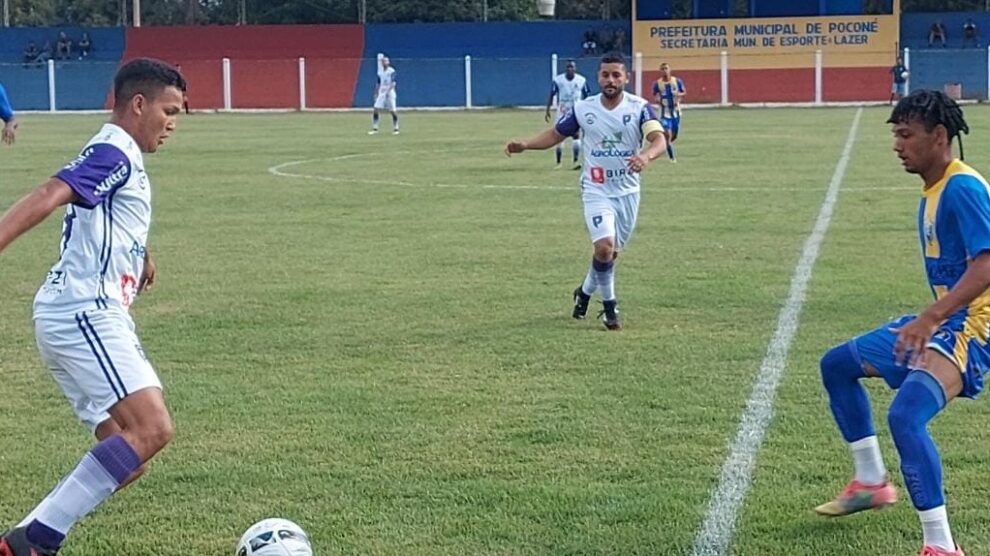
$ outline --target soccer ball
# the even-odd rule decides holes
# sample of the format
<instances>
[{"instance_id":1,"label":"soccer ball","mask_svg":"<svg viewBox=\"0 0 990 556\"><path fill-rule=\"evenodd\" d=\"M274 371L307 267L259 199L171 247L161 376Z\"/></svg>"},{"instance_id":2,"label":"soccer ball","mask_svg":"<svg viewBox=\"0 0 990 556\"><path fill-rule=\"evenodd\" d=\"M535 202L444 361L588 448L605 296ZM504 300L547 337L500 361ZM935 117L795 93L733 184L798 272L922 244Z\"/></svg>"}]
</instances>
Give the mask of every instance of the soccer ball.
<instances>
[{"instance_id":1,"label":"soccer ball","mask_svg":"<svg viewBox=\"0 0 990 556\"><path fill-rule=\"evenodd\" d=\"M263 520L253 525L243 534L236 548L235 556L313 556L311 545L307 535L300 526L289 520L276 518Z\"/></svg>"},{"instance_id":2,"label":"soccer ball","mask_svg":"<svg viewBox=\"0 0 990 556\"><path fill-rule=\"evenodd\" d=\"M909 72L908 71L905 71L901 72L900 76L904 79L908 78L909 74Z\"/></svg>"}]
</instances>

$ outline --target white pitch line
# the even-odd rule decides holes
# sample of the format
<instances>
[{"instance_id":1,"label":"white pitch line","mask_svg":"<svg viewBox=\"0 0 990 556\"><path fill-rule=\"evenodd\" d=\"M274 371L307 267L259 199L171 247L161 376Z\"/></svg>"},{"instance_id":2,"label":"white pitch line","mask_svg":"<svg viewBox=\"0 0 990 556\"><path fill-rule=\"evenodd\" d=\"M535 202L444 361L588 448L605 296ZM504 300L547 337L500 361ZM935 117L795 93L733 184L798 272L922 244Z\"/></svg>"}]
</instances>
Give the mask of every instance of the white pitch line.
<instances>
[{"instance_id":1,"label":"white pitch line","mask_svg":"<svg viewBox=\"0 0 990 556\"><path fill-rule=\"evenodd\" d=\"M755 461L773 414L776 391L783 373L789 349L797 329L799 317L812 271L828 228L857 134L862 108L856 111L841 157L837 164L812 232L805 242L801 255L792 277L788 297L778 317L777 325L760 368L758 377L748 401L728 457L722 468L718 486L711 496L706 517L696 536L692 556L722 556L726 554L735 527L736 517L749 488Z\"/></svg>"},{"instance_id":2,"label":"white pitch line","mask_svg":"<svg viewBox=\"0 0 990 556\"><path fill-rule=\"evenodd\" d=\"M377 185L411 187L424 187L456 189L523 190L576 191L580 188L576 182L577 173L575 173L575 184L566 186L548 185L494 184L456 184L431 182L419 183L400 180L379 180L359 178L349 178L317 174L297 173L287 169L316 162L333 162L368 156L365 152L325 158L298 160L281 163L268 168L269 173L278 177L293 179L324 181L334 183L360 185ZM783 187L715 186L668 186L662 183L658 185L646 185L649 194L697 192L728 193L820 192L820 188ZM916 187L867 187L845 188L845 192L864 192L868 191L889 192L918 192ZM409 153L420 151L403 151Z\"/></svg>"}]
</instances>

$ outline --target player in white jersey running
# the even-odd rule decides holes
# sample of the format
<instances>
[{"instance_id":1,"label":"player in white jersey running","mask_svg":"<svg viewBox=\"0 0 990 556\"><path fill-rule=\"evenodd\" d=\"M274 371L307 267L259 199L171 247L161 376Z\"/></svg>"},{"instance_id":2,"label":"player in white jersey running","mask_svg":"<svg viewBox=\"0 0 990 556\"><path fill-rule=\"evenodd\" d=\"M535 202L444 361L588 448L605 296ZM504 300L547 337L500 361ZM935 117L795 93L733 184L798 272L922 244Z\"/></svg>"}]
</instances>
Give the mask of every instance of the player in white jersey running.
<instances>
[{"instance_id":1,"label":"player in white jersey running","mask_svg":"<svg viewBox=\"0 0 990 556\"><path fill-rule=\"evenodd\" d=\"M584 132L584 168L581 178L581 189L586 223L594 248L592 265L582 285L574 291L575 304L572 316L577 319L585 318L591 296L598 290L603 302L603 321L609 330L620 330L614 281L614 263L618 254L627 244L635 227L640 197L640 174L649 163L664 152L666 144L662 128L651 105L643 98L624 92L628 77L624 59L618 53L602 57L598 74L598 80L602 93L577 102L573 111L551 128L530 139L509 141L504 148L507 155L532 150L544 150L560 143L580 130ZM650 143L646 150L641 150L644 139Z\"/></svg>"},{"instance_id":2,"label":"player in white jersey running","mask_svg":"<svg viewBox=\"0 0 990 556\"><path fill-rule=\"evenodd\" d=\"M555 76L552 82L551 91L546 104L545 121L550 123L551 119L550 109L556 97L556 120L560 120L573 110L575 103L586 98L590 95L590 90L584 77L576 72L576 64L574 60L568 60L565 67L565 73ZM580 137L580 132L571 137L572 141L573 169L576 170L582 168L579 161L581 144ZM558 144L555 150L557 167L561 167L562 147Z\"/></svg>"},{"instance_id":3,"label":"player in white jersey running","mask_svg":"<svg viewBox=\"0 0 990 556\"><path fill-rule=\"evenodd\" d=\"M396 106L396 80L395 69L390 66L390 61L387 56L383 56L381 60L381 66L377 73L377 79L373 94L374 102L373 125L369 135L377 134L379 129L379 110L387 110L391 113L393 124L393 134L399 134L399 123Z\"/></svg>"},{"instance_id":4,"label":"player in white jersey running","mask_svg":"<svg viewBox=\"0 0 990 556\"><path fill-rule=\"evenodd\" d=\"M141 475L147 462L171 440L174 426L165 404L160 381L141 348L128 309L137 296L155 283L155 269L147 245L151 214L151 186L143 165L143 153L154 153L175 130L177 115L181 112L186 82L175 68L157 60L135 59L121 66L114 79L114 108L110 120L83 148L79 155L50 179L9 208L0 219L0 252L62 205L67 205L60 244L60 256L35 296L34 309L36 340L43 362L65 394L76 415L93 432L98 442L75 467L18 526L0 536L0 556L54 556L71 527L115 492ZM8 476L6 490L17 489Z\"/></svg>"}]
</instances>

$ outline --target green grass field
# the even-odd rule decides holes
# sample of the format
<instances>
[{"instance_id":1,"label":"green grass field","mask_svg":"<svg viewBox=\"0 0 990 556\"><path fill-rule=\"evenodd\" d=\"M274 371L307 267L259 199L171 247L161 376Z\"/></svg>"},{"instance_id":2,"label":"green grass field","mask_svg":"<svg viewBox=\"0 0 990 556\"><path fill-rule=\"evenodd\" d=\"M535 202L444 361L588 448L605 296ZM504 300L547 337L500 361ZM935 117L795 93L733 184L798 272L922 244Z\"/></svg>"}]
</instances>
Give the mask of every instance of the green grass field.
<instances>
[{"instance_id":1,"label":"green grass field","mask_svg":"<svg viewBox=\"0 0 990 556\"><path fill-rule=\"evenodd\" d=\"M688 555L787 294L794 269L820 207L857 109L689 110L684 119L677 166L660 159L647 170L637 234L617 266L617 287L626 330L607 333L598 322L570 320L571 294L591 260L574 171L553 169L553 154L532 152L508 160L500 151L505 138L533 135L544 127L540 112L404 113L402 135L367 136L368 114L193 115L160 153L145 158L155 191L152 240L159 268L159 286L132 309L146 350L162 378L177 427L176 439L139 483L116 496L71 532L64 556L151 555L227 555L246 526L263 517L284 516L308 530L318 555ZM920 526L903 487L884 416L891 397L882 384L870 384L882 446L903 501L887 511L824 522L810 509L836 493L850 476L851 460L829 413L816 362L828 347L930 302L914 230L920 180L903 172L892 152L886 108L866 108L834 215L812 278L765 442L731 544L731 555L914 555L921 546ZM53 217L0 255L0 431L0 524L18 521L92 444L38 361L30 319L32 295L57 255L60 217ZM943 454L953 531L969 555L990 554L987 401L955 403L931 426ZM103 116L26 116L17 146L0 150L0 209L5 208L72 158L103 120ZM990 109L967 108L973 135L965 140L968 161L990 173Z\"/></svg>"}]
</instances>

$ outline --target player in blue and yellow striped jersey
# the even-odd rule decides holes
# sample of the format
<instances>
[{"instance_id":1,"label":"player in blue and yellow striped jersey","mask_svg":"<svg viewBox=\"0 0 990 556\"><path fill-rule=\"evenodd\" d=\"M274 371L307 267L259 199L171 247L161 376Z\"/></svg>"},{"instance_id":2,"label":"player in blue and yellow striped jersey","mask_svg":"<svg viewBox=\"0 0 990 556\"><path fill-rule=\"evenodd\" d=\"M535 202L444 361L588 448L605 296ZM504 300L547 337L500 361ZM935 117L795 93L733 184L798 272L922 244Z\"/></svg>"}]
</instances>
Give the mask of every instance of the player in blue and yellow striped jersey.
<instances>
[{"instance_id":1,"label":"player in blue and yellow striped jersey","mask_svg":"<svg viewBox=\"0 0 990 556\"><path fill-rule=\"evenodd\" d=\"M7 96L5 89L0 84L0 119L5 123L1 131L0 129L0 142L10 145L14 143L18 126L14 113Z\"/></svg>"},{"instance_id":2,"label":"player in blue and yellow striped jersey","mask_svg":"<svg viewBox=\"0 0 990 556\"><path fill-rule=\"evenodd\" d=\"M865 390L860 382L863 378L880 377L897 392L888 412L888 424L900 457L904 482L920 518L924 537L922 556L963 556L953 540L946 513L940 456L927 429L928 423L955 397L975 398L984 387L984 378L990 365L990 351L987 344L990 333L990 185L977 171L953 156L952 140L969 131L958 104L940 91L921 90L904 97L894 108L888 122L893 124L894 148L906 171L924 179L917 224L927 279L935 301L917 315L907 315L827 351L821 362L821 372L834 417L854 459L855 477L835 500L815 508L819 514L836 517L888 505L896 500L895 488L887 479Z\"/></svg>"},{"instance_id":3,"label":"player in blue and yellow striped jersey","mask_svg":"<svg viewBox=\"0 0 990 556\"><path fill-rule=\"evenodd\" d=\"M660 78L653 84L653 93L661 123L664 128L667 141L667 153L671 162L676 162L676 158L673 145L678 135L681 117L681 98L687 93L682 80L672 75L668 63L663 63L659 66Z\"/></svg>"}]
</instances>

